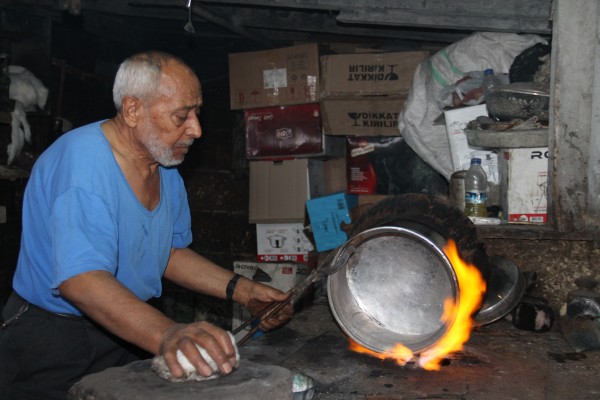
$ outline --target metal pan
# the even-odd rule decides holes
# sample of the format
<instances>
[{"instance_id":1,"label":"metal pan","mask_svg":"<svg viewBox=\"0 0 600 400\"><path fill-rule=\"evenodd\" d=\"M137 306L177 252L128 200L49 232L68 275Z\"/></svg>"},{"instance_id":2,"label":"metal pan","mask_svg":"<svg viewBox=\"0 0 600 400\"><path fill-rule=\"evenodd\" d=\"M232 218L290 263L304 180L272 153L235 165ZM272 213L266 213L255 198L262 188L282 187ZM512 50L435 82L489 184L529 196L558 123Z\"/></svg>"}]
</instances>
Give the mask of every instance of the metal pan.
<instances>
[{"instance_id":1,"label":"metal pan","mask_svg":"<svg viewBox=\"0 0 600 400\"><path fill-rule=\"evenodd\" d=\"M504 317L516 307L521 300L526 290L527 283L525 278L514 262L505 257L493 256L491 262L491 266L487 284L486 300L479 311L474 318L476 324L480 326L494 322Z\"/></svg>"},{"instance_id":2,"label":"metal pan","mask_svg":"<svg viewBox=\"0 0 600 400\"><path fill-rule=\"evenodd\" d=\"M417 354L432 345L445 333L447 326L440 321L443 311L444 300L450 297L458 301L458 283L452 265L442 250L446 240L432 230L413 222L406 222L401 226L388 226L372 228L357 234L337 250L342 252L345 246L353 246L356 250L342 269L328 278L328 290L330 307L336 320L343 331L359 344L375 352L387 352L399 342Z\"/></svg>"}]
</instances>

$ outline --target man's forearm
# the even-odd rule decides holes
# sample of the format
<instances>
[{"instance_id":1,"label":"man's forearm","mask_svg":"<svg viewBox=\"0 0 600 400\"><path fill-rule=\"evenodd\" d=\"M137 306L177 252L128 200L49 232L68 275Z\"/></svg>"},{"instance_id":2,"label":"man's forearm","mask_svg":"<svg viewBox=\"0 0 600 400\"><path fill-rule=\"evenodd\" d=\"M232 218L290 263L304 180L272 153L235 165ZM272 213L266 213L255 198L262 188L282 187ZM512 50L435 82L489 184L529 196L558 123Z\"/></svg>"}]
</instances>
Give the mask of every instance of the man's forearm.
<instances>
[{"instance_id":1,"label":"man's forearm","mask_svg":"<svg viewBox=\"0 0 600 400\"><path fill-rule=\"evenodd\" d=\"M138 346L154 354L159 354L159 348L163 337L169 328L177 324L153 307L140 300L109 273L105 271L92 271L70 278L59 286L60 293L79 308L82 312L108 330L121 338Z\"/></svg>"},{"instance_id":2,"label":"man's forearm","mask_svg":"<svg viewBox=\"0 0 600 400\"><path fill-rule=\"evenodd\" d=\"M233 273L217 265L189 248L182 249L173 249L164 276L173 282L187 289L220 298L225 298L225 288Z\"/></svg>"}]
</instances>

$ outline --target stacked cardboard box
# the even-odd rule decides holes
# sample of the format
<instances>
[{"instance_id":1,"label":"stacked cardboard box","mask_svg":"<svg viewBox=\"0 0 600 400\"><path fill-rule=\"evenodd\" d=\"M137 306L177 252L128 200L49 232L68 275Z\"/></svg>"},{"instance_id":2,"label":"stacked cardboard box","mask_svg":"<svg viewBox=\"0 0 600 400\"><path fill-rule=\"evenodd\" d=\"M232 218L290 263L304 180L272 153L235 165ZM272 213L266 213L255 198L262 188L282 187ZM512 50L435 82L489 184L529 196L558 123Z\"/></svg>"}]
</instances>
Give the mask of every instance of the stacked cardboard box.
<instances>
[{"instance_id":1,"label":"stacked cardboard box","mask_svg":"<svg viewBox=\"0 0 600 400\"><path fill-rule=\"evenodd\" d=\"M244 127L246 139L246 157L250 162L249 222L256 225L257 259L250 261L235 261L234 272L284 291L291 289L307 273L309 253L315 249L304 230L305 203L310 197L308 157L343 156L345 152L345 143L326 139L323 133L319 99L319 51L316 43L262 51L229 54L230 98L231 110L244 110ZM232 324L233 328L251 316L245 308L234 304ZM243 336L250 327L237 335Z\"/></svg>"},{"instance_id":2,"label":"stacked cardboard box","mask_svg":"<svg viewBox=\"0 0 600 400\"><path fill-rule=\"evenodd\" d=\"M399 136L398 118L410 89L414 73L419 63L427 57L428 52L400 52L328 55L321 56L321 105L325 132L330 135L361 136Z\"/></svg>"},{"instance_id":3,"label":"stacked cardboard box","mask_svg":"<svg viewBox=\"0 0 600 400\"><path fill-rule=\"evenodd\" d=\"M309 253L314 248L303 230L306 220L305 202L312 197L322 196L340 190L337 182L345 180L345 171L336 160L345 160L345 138L324 135L319 101L320 91L319 81L320 77L319 48L315 43L261 51L229 54L230 80L230 108L243 110L246 141L246 157L250 162L250 177L249 222L257 225L257 261L284 261L307 262ZM333 174L343 174L343 179L335 178Z\"/></svg>"},{"instance_id":4,"label":"stacked cardboard box","mask_svg":"<svg viewBox=\"0 0 600 400\"><path fill-rule=\"evenodd\" d=\"M319 53L317 44L304 45L261 51L237 53L229 55L230 100L231 109L244 109L312 103L319 102Z\"/></svg>"},{"instance_id":5,"label":"stacked cardboard box","mask_svg":"<svg viewBox=\"0 0 600 400\"><path fill-rule=\"evenodd\" d=\"M361 195L390 193L380 191L376 182L387 180L374 165L379 153L391 137L398 137L396 141L401 141L398 125L398 120L411 86L414 73L418 65L428 56L428 52L411 52L368 53L352 54L326 55L321 57L321 108L323 115L323 128L328 135L339 135L347 137L347 192Z\"/></svg>"},{"instance_id":6,"label":"stacked cardboard box","mask_svg":"<svg viewBox=\"0 0 600 400\"><path fill-rule=\"evenodd\" d=\"M246 154L248 159L287 159L295 157L343 156L343 142L339 140L326 140L323 133L319 100L319 48L315 43L262 51L229 54L230 84L230 109L243 109L246 139Z\"/></svg>"},{"instance_id":7,"label":"stacked cardboard box","mask_svg":"<svg viewBox=\"0 0 600 400\"><path fill-rule=\"evenodd\" d=\"M327 224L334 220L349 223L350 210L361 201L348 194L346 147L348 136L368 136L381 137L398 136L398 118L408 94L416 67L429 54L420 52L324 55L319 59L319 49L316 43L263 51L231 54L229 58L231 108L244 110L246 142L246 156L250 163L250 195L249 222L257 225L258 261L305 261L311 248L301 237L300 227L310 225L312 231L311 240L319 252L332 249L348 240L346 234L339 226L331 227ZM329 203L338 208L340 198L345 201L344 216L324 220L323 213ZM313 200L319 207L307 206ZM374 190L360 194L377 194Z\"/></svg>"}]
</instances>

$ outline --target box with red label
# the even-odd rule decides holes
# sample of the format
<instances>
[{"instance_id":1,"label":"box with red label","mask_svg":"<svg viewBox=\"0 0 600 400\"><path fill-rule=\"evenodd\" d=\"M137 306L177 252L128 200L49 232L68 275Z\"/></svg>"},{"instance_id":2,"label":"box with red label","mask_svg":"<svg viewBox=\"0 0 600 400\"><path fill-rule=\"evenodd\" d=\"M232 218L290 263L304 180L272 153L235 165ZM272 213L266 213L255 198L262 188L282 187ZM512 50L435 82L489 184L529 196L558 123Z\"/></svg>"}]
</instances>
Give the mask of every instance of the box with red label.
<instances>
[{"instance_id":1,"label":"box with red label","mask_svg":"<svg viewBox=\"0 0 600 400\"><path fill-rule=\"evenodd\" d=\"M347 193L356 194L389 194L389 188L390 178L386 164L386 159L393 160L399 146L404 141L402 137L347 137L347 144L346 171L348 184L347 189Z\"/></svg>"},{"instance_id":2,"label":"box with red label","mask_svg":"<svg viewBox=\"0 0 600 400\"><path fill-rule=\"evenodd\" d=\"M273 224L256 224L257 244L257 259L261 262L308 262L308 254L314 247L304 232L304 223L275 223Z\"/></svg>"},{"instance_id":3,"label":"box with red label","mask_svg":"<svg viewBox=\"0 0 600 400\"><path fill-rule=\"evenodd\" d=\"M406 193L427 193L433 195L448 195L448 182L441 174L420 158L402 137L347 137L347 192L353 194L371 194L394 195Z\"/></svg>"},{"instance_id":4,"label":"box with red label","mask_svg":"<svg viewBox=\"0 0 600 400\"><path fill-rule=\"evenodd\" d=\"M317 44L305 44L296 46L258 51L229 54L229 68L230 102L231 109L243 109L319 102L319 50Z\"/></svg>"},{"instance_id":5,"label":"box with red label","mask_svg":"<svg viewBox=\"0 0 600 400\"><path fill-rule=\"evenodd\" d=\"M547 187L548 165L548 147L524 148L502 149L498 158L498 163L500 182L500 191L501 207L505 216L509 223L542 224L547 222Z\"/></svg>"},{"instance_id":6,"label":"box with red label","mask_svg":"<svg viewBox=\"0 0 600 400\"><path fill-rule=\"evenodd\" d=\"M298 157L338 156L343 156L345 152L345 142L342 138L325 136L322 129L320 105L316 103L289 106L270 107L244 110L244 117L246 140L246 159L266 159Z\"/></svg>"}]
</instances>

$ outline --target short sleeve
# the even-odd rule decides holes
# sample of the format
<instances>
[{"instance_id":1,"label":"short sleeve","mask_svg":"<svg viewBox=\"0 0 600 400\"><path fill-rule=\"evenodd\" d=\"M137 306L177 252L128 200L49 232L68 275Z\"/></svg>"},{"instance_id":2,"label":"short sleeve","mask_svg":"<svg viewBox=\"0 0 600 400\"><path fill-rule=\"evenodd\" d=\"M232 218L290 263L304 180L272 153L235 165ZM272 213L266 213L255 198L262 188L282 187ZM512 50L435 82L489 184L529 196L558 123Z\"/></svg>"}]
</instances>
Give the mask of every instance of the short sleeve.
<instances>
[{"instance_id":1,"label":"short sleeve","mask_svg":"<svg viewBox=\"0 0 600 400\"><path fill-rule=\"evenodd\" d=\"M78 274L93 270L104 270L115 274L118 263L118 242L117 223L107 204L98 196L77 188L72 188L57 197L52 207L51 222L51 237L53 252L52 256L53 288L57 288L64 281Z\"/></svg>"}]
</instances>

